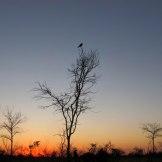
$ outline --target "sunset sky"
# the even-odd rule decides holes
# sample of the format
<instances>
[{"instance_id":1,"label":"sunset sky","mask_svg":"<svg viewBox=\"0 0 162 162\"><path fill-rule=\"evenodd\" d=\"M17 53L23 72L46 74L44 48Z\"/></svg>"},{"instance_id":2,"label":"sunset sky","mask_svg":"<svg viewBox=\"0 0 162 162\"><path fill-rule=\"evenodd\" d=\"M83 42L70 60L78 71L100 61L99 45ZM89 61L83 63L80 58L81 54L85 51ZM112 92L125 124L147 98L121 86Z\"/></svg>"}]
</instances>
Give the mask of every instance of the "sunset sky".
<instances>
[{"instance_id":1,"label":"sunset sky","mask_svg":"<svg viewBox=\"0 0 162 162\"><path fill-rule=\"evenodd\" d=\"M47 110L43 110L39 108L43 101L37 101L33 98L35 94L32 90L36 85L35 82L39 81L42 82L46 81L49 86L57 92L67 89L69 81L67 69L75 60L78 54L77 45L83 41L85 50L97 49L99 52L101 65L97 71L100 77L95 88L96 93L93 95L92 110L83 115L80 119L77 131L72 140L73 145L85 148L92 142L102 144L111 140L114 145L126 149L136 146L146 146L148 142L143 134L141 130L141 125L146 122L158 122L162 124L162 1L158 0L53 0L0 0L0 104L3 109L6 105L15 107L15 111L20 111L27 117L27 121L23 124L23 133L16 138L17 142L26 146L35 140L40 140L43 146L55 147L59 142L59 138L53 135L59 133L63 126L63 121L61 115L53 113L52 109Z\"/></svg>"}]
</instances>

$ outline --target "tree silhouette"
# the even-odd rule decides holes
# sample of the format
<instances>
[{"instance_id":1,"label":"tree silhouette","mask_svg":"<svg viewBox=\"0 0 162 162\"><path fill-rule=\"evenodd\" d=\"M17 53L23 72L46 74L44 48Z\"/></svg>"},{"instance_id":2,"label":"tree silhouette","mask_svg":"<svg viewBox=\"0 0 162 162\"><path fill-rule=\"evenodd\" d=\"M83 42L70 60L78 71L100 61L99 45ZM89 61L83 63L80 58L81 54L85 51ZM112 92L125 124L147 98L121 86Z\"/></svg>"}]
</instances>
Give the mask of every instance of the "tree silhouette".
<instances>
[{"instance_id":1,"label":"tree silhouette","mask_svg":"<svg viewBox=\"0 0 162 162\"><path fill-rule=\"evenodd\" d=\"M162 131L162 128L159 123L146 123L148 124L143 124L142 130L147 134L146 137L152 141L152 153L155 153L155 139L158 137L162 136L162 134L159 133Z\"/></svg>"},{"instance_id":2,"label":"tree silhouette","mask_svg":"<svg viewBox=\"0 0 162 162\"><path fill-rule=\"evenodd\" d=\"M110 154L112 152L113 146L110 140L109 142L104 145L103 150Z\"/></svg>"},{"instance_id":3,"label":"tree silhouette","mask_svg":"<svg viewBox=\"0 0 162 162\"><path fill-rule=\"evenodd\" d=\"M29 145L29 153L31 157L32 155L32 150L36 148L40 145L40 141L34 141L33 143Z\"/></svg>"},{"instance_id":4,"label":"tree silhouette","mask_svg":"<svg viewBox=\"0 0 162 162\"><path fill-rule=\"evenodd\" d=\"M93 154L95 154L97 151L97 144L95 143L91 143L90 145L89 152Z\"/></svg>"},{"instance_id":5,"label":"tree silhouette","mask_svg":"<svg viewBox=\"0 0 162 162\"><path fill-rule=\"evenodd\" d=\"M36 97L47 100L50 102L48 105L42 107L47 108L52 107L61 114L63 118L65 123L65 127L67 147L67 155L68 159L70 158L71 140L71 136L75 133L80 115L90 108L89 106L90 98L90 93L92 93L92 88L93 86L96 82L96 76L94 72L94 71L99 64L98 54L97 51L93 51L87 52L82 49L84 48L82 48L79 53L79 57L77 58L75 63L68 69L69 74L70 72L71 80L69 87L70 87L68 91L62 94L58 95L49 88L46 83L40 84L42 83L38 82L38 87L34 88L34 90L38 92L37 96Z\"/></svg>"},{"instance_id":6,"label":"tree silhouette","mask_svg":"<svg viewBox=\"0 0 162 162\"><path fill-rule=\"evenodd\" d=\"M6 139L10 141L10 154L12 157L13 153L13 146L15 134L16 136L19 133L21 133L20 125L25 121L25 117L19 112L14 112L13 109L11 109L7 108L4 112L3 114L4 120L0 125L1 129L5 131L5 133L1 135L1 139L2 138Z\"/></svg>"}]
</instances>

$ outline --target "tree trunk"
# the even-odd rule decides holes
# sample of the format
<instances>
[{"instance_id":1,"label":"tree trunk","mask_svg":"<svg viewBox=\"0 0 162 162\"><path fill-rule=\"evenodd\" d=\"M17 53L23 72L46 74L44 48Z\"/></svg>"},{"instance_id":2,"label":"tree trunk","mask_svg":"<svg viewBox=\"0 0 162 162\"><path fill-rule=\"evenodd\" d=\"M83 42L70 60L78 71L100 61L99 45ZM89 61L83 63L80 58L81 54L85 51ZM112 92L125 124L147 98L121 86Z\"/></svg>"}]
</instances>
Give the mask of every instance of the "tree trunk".
<instances>
[{"instance_id":1,"label":"tree trunk","mask_svg":"<svg viewBox=\"0 0 162 162\"><path fill-rule=\"evenodd\" d=\"M155 140L153 136L152 143L152 149L153 155L155 152L155 144L154 140Z\"/></svg>"},{"instance_id":2,"label":"tree trunk","mask_svg":"<svg viewBox=\"0 0 162 162\"><path fill-rule=\"evenodd\" d=\"M10 152L11 157L13 154L13 137L11 137L11 141Z\"/></svg>"},{"instance_id":3,"label":"tree trunk","mask_svg":"<svg viewBox=\"0 0 162 162\"><path fill-rule=\"evenodd\" d=\"M71 145L70 140L71 140L71 136L68 136L67 139L67 161L70 162L71 156L71 152L70 154L71 149Z\"/></svg>"}]
</instances>

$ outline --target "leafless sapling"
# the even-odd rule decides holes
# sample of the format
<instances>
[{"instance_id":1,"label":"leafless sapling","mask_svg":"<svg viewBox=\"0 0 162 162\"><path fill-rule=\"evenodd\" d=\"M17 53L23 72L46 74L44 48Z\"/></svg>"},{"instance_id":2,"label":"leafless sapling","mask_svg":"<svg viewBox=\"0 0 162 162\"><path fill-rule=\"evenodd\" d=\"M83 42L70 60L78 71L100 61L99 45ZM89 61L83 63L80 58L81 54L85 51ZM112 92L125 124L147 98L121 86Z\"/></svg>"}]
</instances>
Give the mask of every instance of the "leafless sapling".
<instances>
[{"instance_id":1,"label":"leafless sapling","mask_svg":"<svg viewBox=\"0 0 162 162\"><path fill-rule=\"evenodd\" d=\"M10 141L10 153L11 157L13 154L13 150L14 138L18 133L22 133L20 132L22 131L20 125L21 127L21 124L25 121L25 117L19 112L14 112L14 110L9 108L6 108L3 114L4 119L1 123L0 125L1 129L5 132L4 133L0 135L1 137L2 138L3 138Z\"/></svg>"},{"instance_id":2,"label":"leafless sapling","mask_svg":"<svg viewBox=\"0 0 162 162\"><path fill-rule=\"evenodd\" d=\"M159 123L145 123L147 124L143 124L142 129L144 132L144 133L148 134L146 136L150 141L151 139L152 145L152 153L155 153L156 148L155 145L155 139L162 136L162 134L159 133L162 131L162 128Z\"/></svg>"}]
</instances>

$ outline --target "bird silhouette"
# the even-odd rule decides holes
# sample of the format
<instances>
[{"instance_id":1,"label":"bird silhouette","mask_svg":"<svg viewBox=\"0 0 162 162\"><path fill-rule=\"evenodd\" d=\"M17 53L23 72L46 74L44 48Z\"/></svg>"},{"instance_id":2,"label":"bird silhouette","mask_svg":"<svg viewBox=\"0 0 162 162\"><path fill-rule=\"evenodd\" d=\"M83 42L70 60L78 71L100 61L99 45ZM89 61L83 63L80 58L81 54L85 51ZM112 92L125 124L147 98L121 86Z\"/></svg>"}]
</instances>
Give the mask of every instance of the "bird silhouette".
<instances>
[{"instance_id":1,"label":"bird silhouette","mask_svg":"<svg viewBox=\"0 0 162 162\"><path fill-rule=\"evenodd\" d=\"M81 48L83 45L83 43L80 43L78 46L78 48Z\"/></svg>"}]
</instances>

